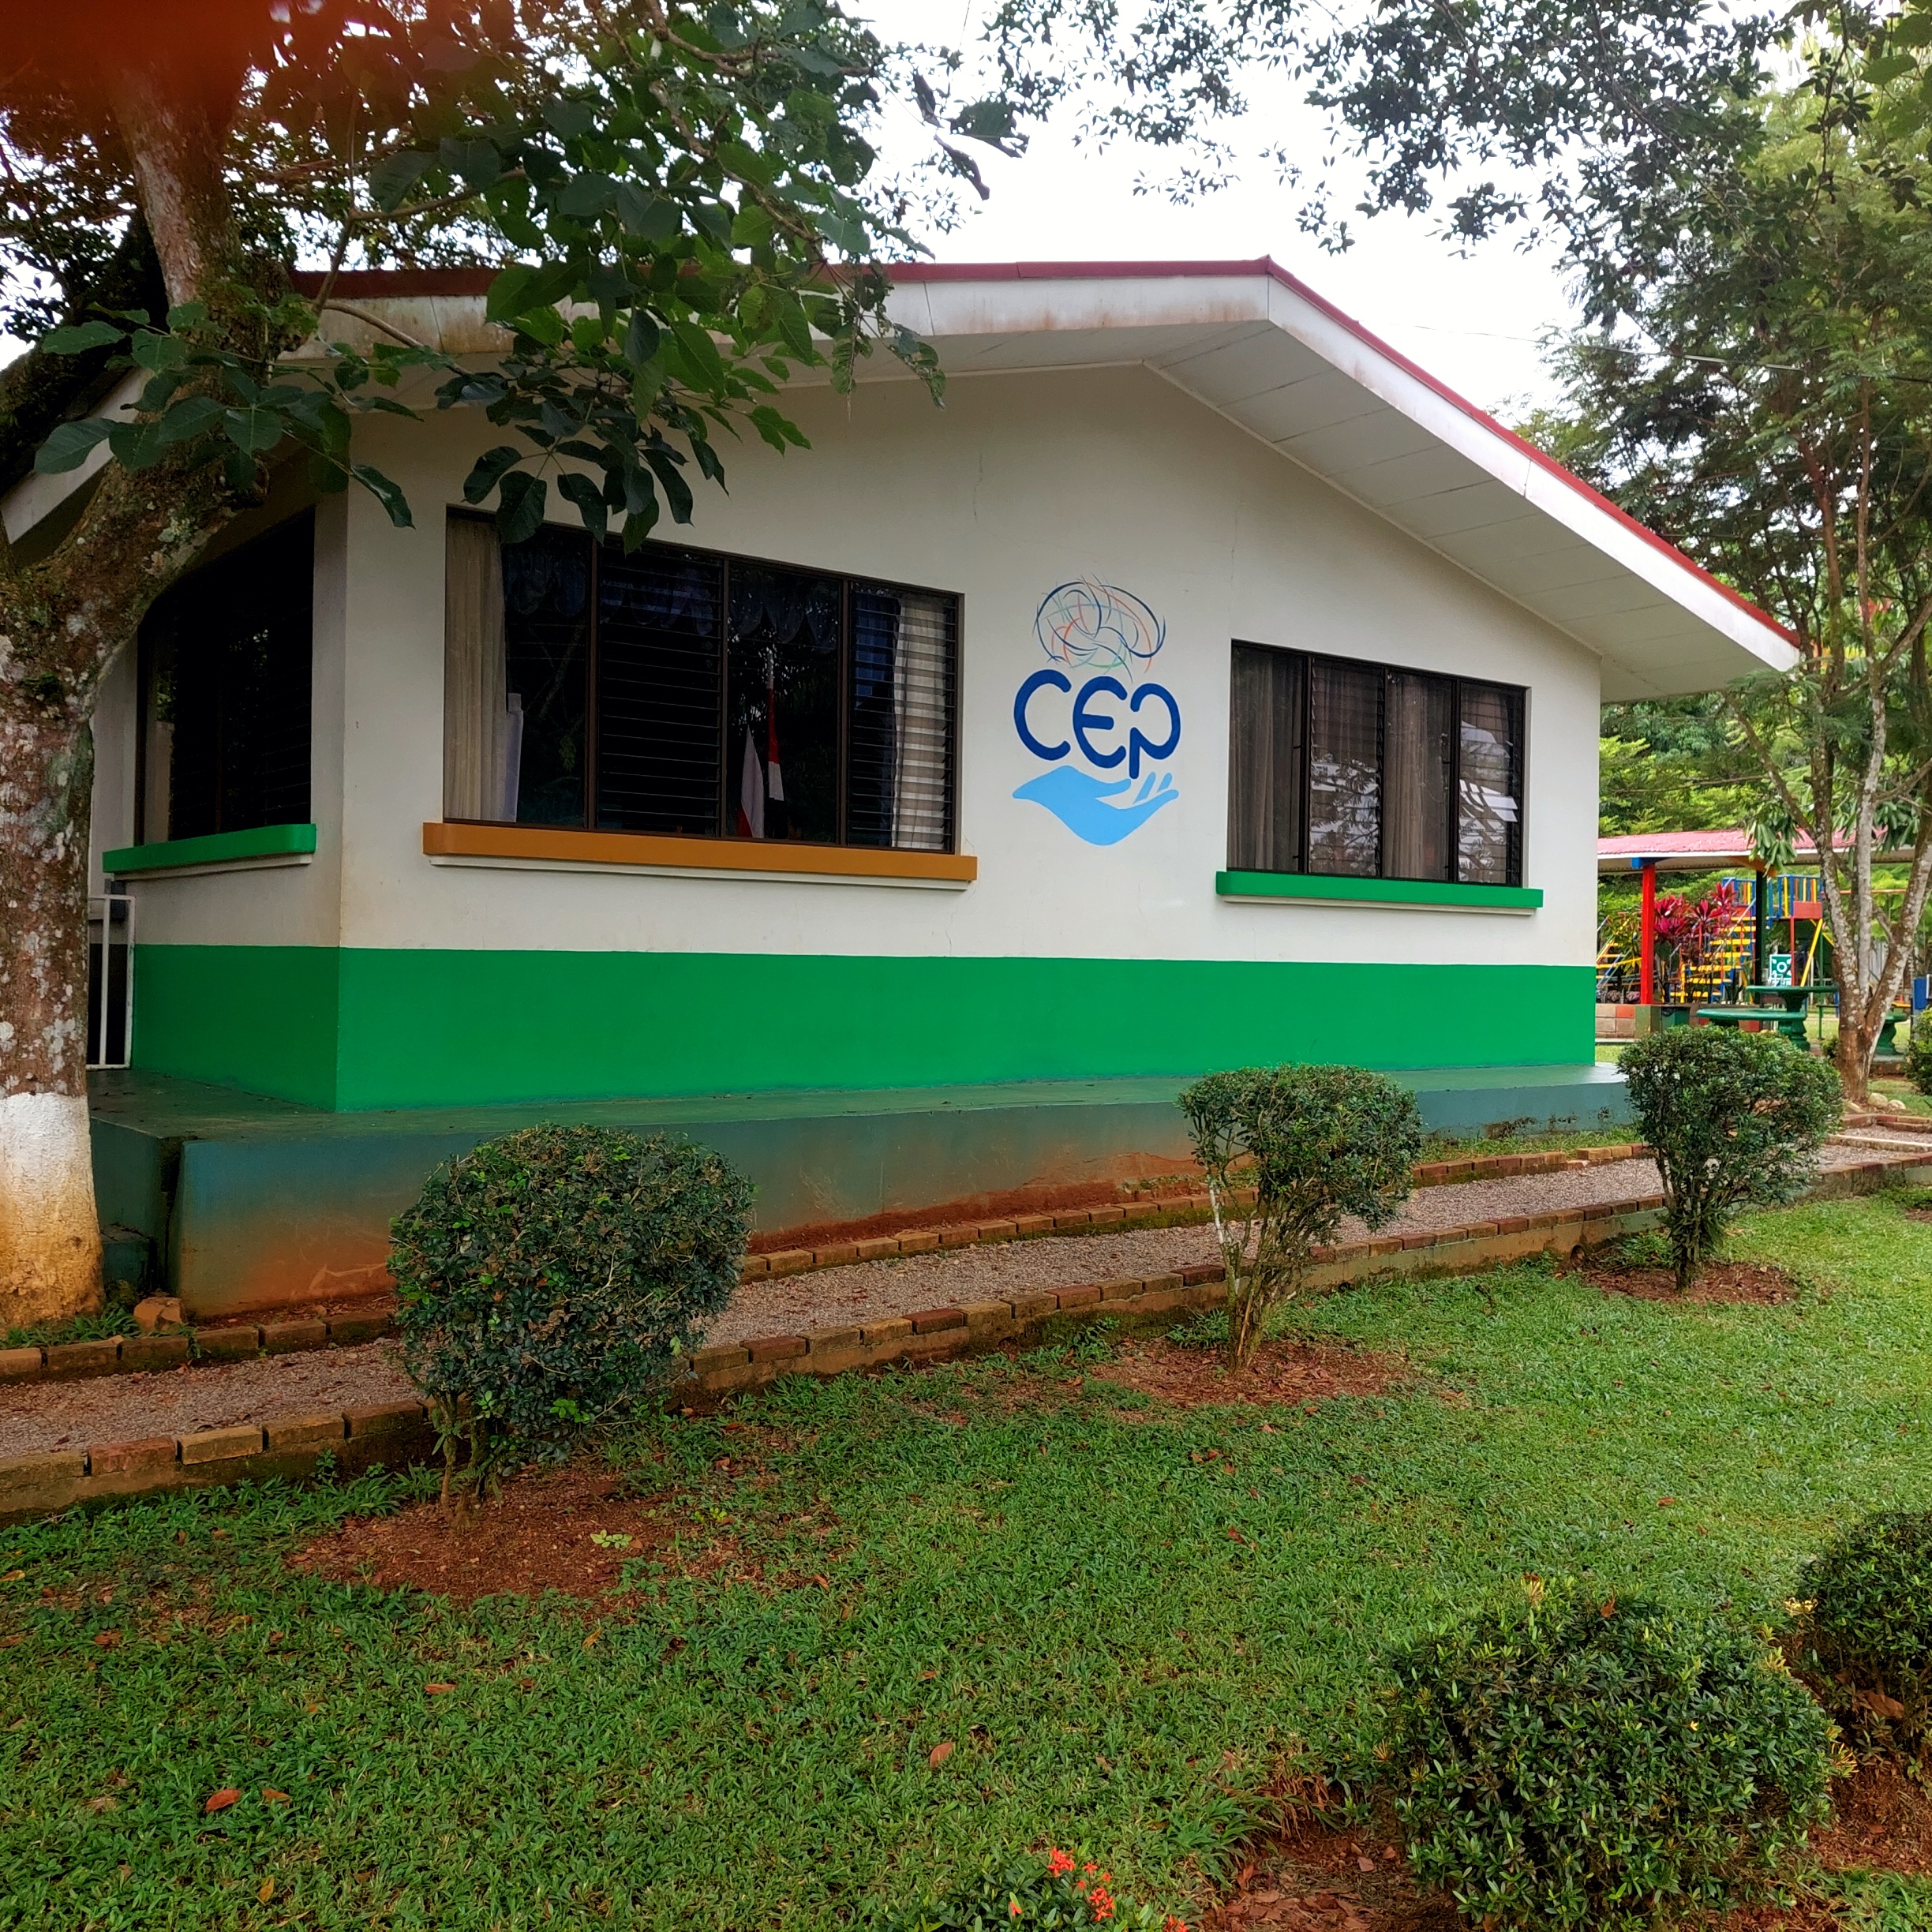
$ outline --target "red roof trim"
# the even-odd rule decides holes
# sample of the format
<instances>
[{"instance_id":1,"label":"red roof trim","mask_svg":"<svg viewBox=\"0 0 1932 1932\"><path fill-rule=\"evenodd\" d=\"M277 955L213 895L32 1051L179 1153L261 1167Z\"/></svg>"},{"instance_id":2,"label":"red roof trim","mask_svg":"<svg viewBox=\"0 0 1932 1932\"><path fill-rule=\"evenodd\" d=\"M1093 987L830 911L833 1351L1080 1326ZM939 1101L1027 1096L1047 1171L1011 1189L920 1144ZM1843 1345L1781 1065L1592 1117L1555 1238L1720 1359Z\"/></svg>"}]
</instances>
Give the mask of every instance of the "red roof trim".
<instances>
[{"instance_id":1,"label":"red roof trim","mask_svg":"<svg viewBox=\"0 0 1932 1932\"><path fill-rule=\"evenodd\" d=\"M447 268L406 270L345 271L335 276L331 292L347 299L485 296L499 271L494 268ZM320 293L324 278L320 272L298 271L290 278L296 291L311 298Z\"/></svg>"},{"instance_id":2,"label":"red roof trim","mask_svg":"<svg viewBox=\"0 0 1932 1932\"><path fill-rule=\"evenodd\" d=\"M1786 627L1548 455L1409 358L1266 255L1246 260L1132 261L1121 260L989 263L915 263L889 265L892 279L907 283L984 283L1099 279L1222 279L1249 275L1265 276L1290 290L1390 362L1789 644L1796 638ZM334 291L346 299L485 294L496 271L489 268L343 271L334 281ZM304 272L292 278L299 292L319 293L322 276Z\"/></svg>"}]
</instances>

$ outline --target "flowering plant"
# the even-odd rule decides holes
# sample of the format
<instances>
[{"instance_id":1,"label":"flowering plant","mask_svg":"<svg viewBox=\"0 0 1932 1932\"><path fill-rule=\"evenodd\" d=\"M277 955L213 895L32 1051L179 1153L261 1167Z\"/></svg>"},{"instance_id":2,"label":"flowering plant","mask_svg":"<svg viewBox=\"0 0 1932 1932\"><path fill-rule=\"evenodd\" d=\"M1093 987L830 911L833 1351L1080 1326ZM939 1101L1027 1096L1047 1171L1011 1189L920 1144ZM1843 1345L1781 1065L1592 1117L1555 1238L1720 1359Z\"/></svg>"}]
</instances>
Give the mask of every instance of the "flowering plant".
<instances>
[{"instance_id":1,"label":"flowering plant","mask_svg":"<svg viewBox=\"0 0 1932 1932\"><path fill-rule=\"evenodd\" d=\"M1114 1893L1112 1874L1054 1846L1044 1860L1032 1854L1010 1861L939 1899L929 1900L889 1921L889 1932L1076 1932L1084 1928L1104 1928L1104 1932L1189 1932L1183 1921L1148 1907L1124 1906Z\"/></svg>"}]
</instances>

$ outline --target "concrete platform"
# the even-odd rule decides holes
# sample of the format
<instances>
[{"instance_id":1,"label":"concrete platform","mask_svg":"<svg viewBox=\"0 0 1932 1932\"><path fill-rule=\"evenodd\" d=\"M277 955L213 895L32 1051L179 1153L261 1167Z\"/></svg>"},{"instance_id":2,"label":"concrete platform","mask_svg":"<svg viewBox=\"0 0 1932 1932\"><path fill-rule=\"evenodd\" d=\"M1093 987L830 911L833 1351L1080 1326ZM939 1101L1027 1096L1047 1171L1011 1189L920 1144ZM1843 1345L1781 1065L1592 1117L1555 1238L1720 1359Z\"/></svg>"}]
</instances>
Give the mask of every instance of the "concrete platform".
<instances>
[{"instance_id":1,"label":"concrete platform","mask_svg":"<svg viewBox=\"0 0 1932 1932\"><path fill-rule=\"evenodd\" d=\"M590 1122L679 1133L721 1151L756 1182L761 1230L849 1220L1016 1190L1172 1174L1190 1164L1187 1133L1174 1101L1185 1078L1168 1076L861 1091L792 1091L461 1109L333 1113L133 1069L92 1076L94 1165L102 1219L146 1234L187 1313L200 1317L369 1294L384 1286L388 1226L436 1166L484 1140L539 1121ZM1614 1067L1595 1065L1430 1069L1395 1074L1414 1090L1431 1129L1467 1134L1507 1122L1522 1132L1591 1126L1627 1118L1623 1082Z\"/></svg>"}]
</instances>

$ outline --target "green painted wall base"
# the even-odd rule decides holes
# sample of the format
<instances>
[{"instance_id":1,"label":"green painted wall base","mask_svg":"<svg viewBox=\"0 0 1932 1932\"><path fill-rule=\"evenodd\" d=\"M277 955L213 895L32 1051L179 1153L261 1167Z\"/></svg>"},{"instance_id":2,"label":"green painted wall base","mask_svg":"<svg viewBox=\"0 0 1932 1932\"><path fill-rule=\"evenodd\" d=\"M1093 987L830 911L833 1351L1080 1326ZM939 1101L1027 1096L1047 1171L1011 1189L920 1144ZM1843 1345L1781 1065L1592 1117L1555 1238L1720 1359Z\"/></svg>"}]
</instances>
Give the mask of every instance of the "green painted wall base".
<instances>
[{"instance_id":1,"label":"green painted wall base","mask_svg":"<svg viewBox=\"0 0 1932 1932\"><path fill-rule=\"evenodd\" d=\"M136 952L136 1065L338 1110L815 1089L873 1089L1189 1074L1218 1067L1283 1060L1345 1061L1384 1069L1580 1065L1593 1059L1594 983L1590 967L1426 965L1397 962L1284 962L178 946L145 945Z\"/></svg>"},{"instance_id":2,"label":"green painted wall base","mask_svg":"<svg viewBox=\"0 0 1932 1932\"><path fill-rule=\"evenodd\" d=\"M482 1140L544 1118L665 1129L718 1149L754 1181L758 1226L767 1231L919 1208L1013 1190L1177 1172L1191 1155L1174 1077L1028 1082L855 1092L793 1091L653 1100L616 1099L373 1112L328 1111L139 1072L93 1075L95 1166L103 1209L154 1237L174 1290L197 1316L352 1297L384 1288L388 1226L436 1166ZM1467 1132L1504 1119L1588 1128L1627 1115L1623 1082L1615 1069L1589 1062L1567 1066L1445 1069L1406 1074L1430 1127Z\"/></svg>"}]
</instances>

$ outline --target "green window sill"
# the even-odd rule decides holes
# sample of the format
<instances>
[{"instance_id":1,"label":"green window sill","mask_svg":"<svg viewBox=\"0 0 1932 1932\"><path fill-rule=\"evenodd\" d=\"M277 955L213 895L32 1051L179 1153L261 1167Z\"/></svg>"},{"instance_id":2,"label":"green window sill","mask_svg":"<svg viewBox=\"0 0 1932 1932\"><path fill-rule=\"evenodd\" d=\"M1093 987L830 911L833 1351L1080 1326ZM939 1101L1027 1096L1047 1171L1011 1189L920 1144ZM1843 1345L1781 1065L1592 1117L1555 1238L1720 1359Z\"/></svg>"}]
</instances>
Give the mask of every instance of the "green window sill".
<instances>
[{"instance_id":1,"label":"green window sill","mask_svg":"<svg viewBox=\"0 0 1932 1932\"><path fill-rule=\"evenodd\" d=\"M1507 912L1530 912L1542 906L1544 893L1535 888L1296 874L1245 871L1222 871L1216 874L1216 894L1230 898L1428 906Z\"/></svg>"},{"instance_id":2,"label":"green window sill","mask_svg":"<svg viewBox=\"0 0 1932 1932\"><path fill-rule=\"evenodd\" d=\"M102 871L110 875L125 876L230 864L253 859L302 858L314 852L316 844L316 826L312 823L278 825L114 849L103 854Z\"/></svg>"}]
</instances>

